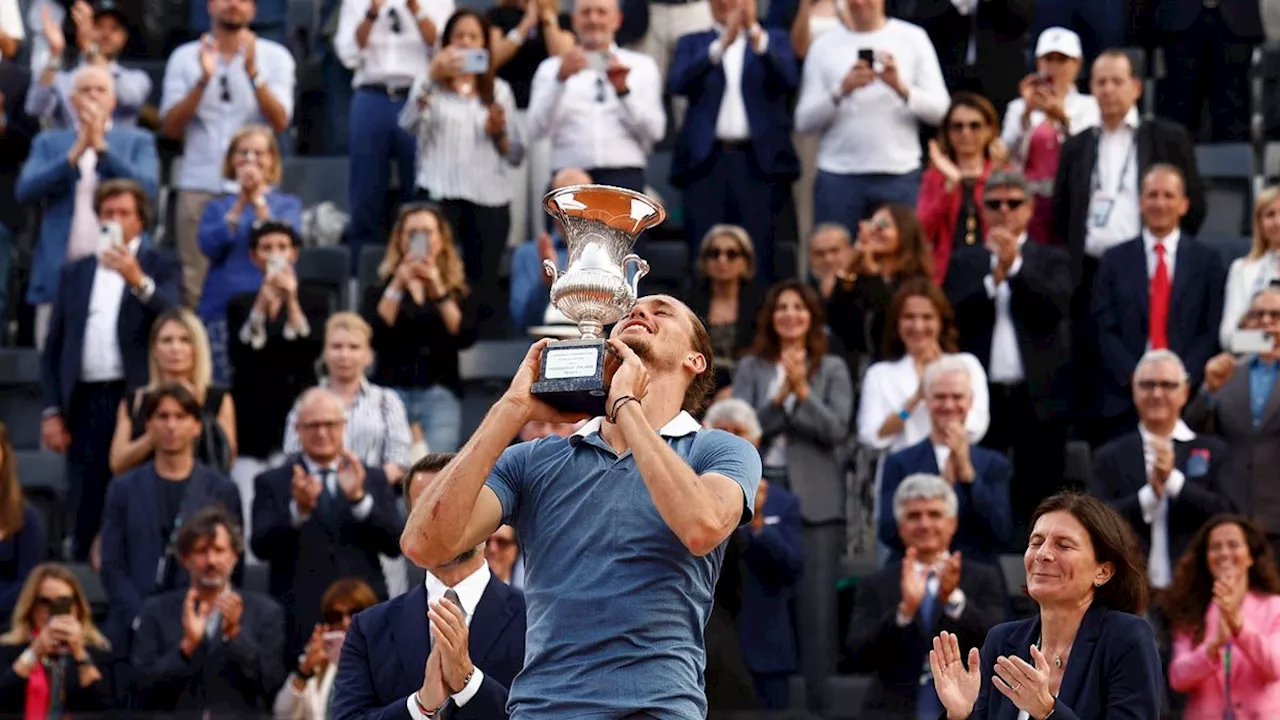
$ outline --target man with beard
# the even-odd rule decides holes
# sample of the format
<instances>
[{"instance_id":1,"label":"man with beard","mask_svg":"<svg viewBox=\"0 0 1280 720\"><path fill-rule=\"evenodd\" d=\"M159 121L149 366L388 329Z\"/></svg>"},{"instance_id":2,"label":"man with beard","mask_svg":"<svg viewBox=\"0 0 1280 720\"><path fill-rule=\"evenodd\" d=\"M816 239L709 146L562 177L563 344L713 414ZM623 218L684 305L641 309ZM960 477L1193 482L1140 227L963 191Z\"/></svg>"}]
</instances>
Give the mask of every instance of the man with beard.
<instances>
[{"instance_id":1,"label":"man with beard","mask_svg":"<svg viewBox=\"0 0 1280 720\"><path fill-rule=\"evenodd\" d=\"M614 372L603 418L597 416L570 437L548 437L507 448L507 443L529 420L572 421L531 394L548 339L533 345L510 385L455 460L444 468L415 504L402 539L402 549L416 563L432 568L481 543L502 523L511 524L519 534L529 568L525 584L529 622L525 667L511 686L509 709L513 718L549 717L618 718L641 714L657 719L703 717L707 711L702 669L706 658L703 637L728 536L751 517L761 466L757 452L747 441L719 430L701 430L694 417L713 382L712 351L706 329L688 307L666 295L643 297L614 329L608 342Z\"/></svg>"},{"instance_id":2,"label":"man with beard","mask_svg":"<svg viewBox=\"0 0 1280 720\"><path fill-rule=\"evenodd\" d=\"M235 131L248 124L266 124L277 134L288 128L293 110L295 63L288 49L277 43L256 37L247 27L256 14L255 0L208 0L208 9L213 21L213 31L174 50L165 68L160 112L162 134L184 143L183 162L174 183L178 190L176 226L177 250L183 266L186 303L193 308L200 295L208 264L198 245L198 229L206 203L224 191L223 169L226 151Z\"/></svg>"},{"instance_id":3,"label":"man with beard","mask_svg":"<svg viewBox=\"0 0 1280 720\"><path fill-rule=\"evenodd\" d=\"M283 664L284 614L280 606L265 595L232 589L229 582L243 545L240 530L225 509L217 505L198 511L178 532L177 547L181 561L192 581L189 589L172 591L149 600L136 621L131 660L137 685L138 709L160 711L177 716L256 715L266 707L287 675Z\"/></svg>"}]
</instances>

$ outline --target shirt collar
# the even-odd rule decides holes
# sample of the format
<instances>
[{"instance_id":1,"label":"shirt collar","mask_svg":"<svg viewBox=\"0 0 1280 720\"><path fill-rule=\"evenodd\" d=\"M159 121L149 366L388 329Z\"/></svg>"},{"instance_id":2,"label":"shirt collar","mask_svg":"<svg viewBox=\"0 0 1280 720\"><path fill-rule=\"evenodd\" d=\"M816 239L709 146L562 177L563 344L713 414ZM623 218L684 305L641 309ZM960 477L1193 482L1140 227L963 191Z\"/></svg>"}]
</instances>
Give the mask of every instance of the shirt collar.
<instances>
[{"instance_id":1,"label":"shirt collar","mask_svg":"<svg viewBox=\"0 0 1280 720\"><path fill-rule=\"evenodd\" d=\"M1125 131L1134 131L1139 127L1141 119L1136 105L1127 112L1122 121L1121 126L1114 131L1108 131L1100 122L1097 129L1103 133Z\"/></svg>"},{"instance_id":2,"label":"shirt collar","mask_svg":"<svg viewBox=\"0 0 1280 720\"><path fill-rule=\"evenodd\" d=\"M491 572L486 561L477 570L456 584L452 588L458 596L459 601L468 618L473 618L479 602L491 578ZM426 571L425 586L429 600L443 599L446 590L451 589L430 571Z\"/></svg>"},{"instance_id":3,"label":"shirt collar","mask_svg":"<svg viewBox=\"0 0 1280 720\"><path fill-rule=\"evenodd\" d=\"M1171 435L1172 440L1180 442L1188 442L1193 441L1196 437L1196 433L1179 418L1174 428ZM1140 422L1139 425L1139 432L1144 444L1156 438L1156 436L1152 433Z\"/></svg>"},{"instance_id":4,"label":"shirt collar","mask_svg":"<svg viewBox=\"0 0 1280 720\"><path fill-rule=\"evenodd\" d=\"M1176 253L1180 239L1180 229L1176 228L1160 241L1163 245L1167 255L1172 255ZM1157 239L1145 226L1142 231L1142 236L1145 250L1148 254L1153 253Z\"/></svg>"},{"instance_id":5,"label":"shirt collar","mask_svg":"<svg viewBox=\"0 0 1280 720\"><path fill-rule=\"evenodd\" d=\"M699 423L687 412L682 410L671 420L659 429L659 434L664 437L675 438L695 433L701 429ZM570 437L570 442L575 445L590 436L599 432L604 422L603 416L598 416L591 419L581 428Z\"/></svg>"},{"instance_id":6,"label":"shirt collar","mask_svg":"<svg viewBox=\"0 0 1280 720\"><path fill-rule=\"evenodd\" d=\"M367 376L361 376L359 387L356 394L358 397L363 396L368 392L369 384ZM319 386L326 388L330 388L330 377L326 375L320 379Z\"/></svg>"},{"instance_id":7,"label":"shirt collar","mask_svg":"<svg viewBox=\"0 0 1280 720\"><path fill-rule=\"evenodd\" d=\"M322 465L304 453L300 455L309 474L316 474L322 470L327 470L335 472L338 470L339 462L338 457L326 465Z\"/></svg>"}]
</instances>

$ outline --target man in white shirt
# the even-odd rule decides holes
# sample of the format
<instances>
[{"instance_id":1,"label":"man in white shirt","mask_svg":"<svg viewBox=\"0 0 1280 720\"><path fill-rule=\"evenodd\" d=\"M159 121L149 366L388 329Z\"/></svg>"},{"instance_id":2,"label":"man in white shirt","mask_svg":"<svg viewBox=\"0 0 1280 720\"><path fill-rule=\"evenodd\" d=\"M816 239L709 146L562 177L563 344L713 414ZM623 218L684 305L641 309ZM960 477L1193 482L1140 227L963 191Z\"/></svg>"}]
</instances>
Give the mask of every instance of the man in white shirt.
<instances>
[{"instance_id":1,"label":"man in white shirt","mask_svg":"<svg viewBox=\"0 0 1280 720\"><path fill-rule=\"evenodd\" d=\"M617 47L613 39L622 19L617 0L575 0L572 22L579 45L560 56L549 57L540 64L533 79L528 115L528 132L533 139L550 137L552 173L571 167L583 168L596 182L643 192L649 151L665 134L666 116L662 103L663 79L654 61L646 55Z\"/></svg>"},{"instance_id":2,"label":"man in white shirt","mask_svg":"<svg viewBox=\"0 0 1280 720\"><path fill-rule=\"evenodd\" d=\"M395 161L400 181L400 200L407 203L414 193L416 172L416 139L399 127L398 119L416 79L426 73L434 49L444 44L443 29L455 8L454 0L345 0L342 4L333 46L342 64L353 71L353 92L348 119L350 131L348 154L350 161L349 194L350 219L348 239L353 258L358 258L363 243L382 244L388 235L385 198L389 188L391 162Z\"/></svg>"},{"instance_id":3,"label":"man in white shirt","mask_svg":"<svg viewBox=\"0 0 1280 720\"><path fill-rule=\"evenodd\" d=\"M1015 161L1024 163L1027 157L1027 146L1035 130L1048 120L1061 140L1097 125L1101 118L1096 98L1077 91L1077 80L1081 69L1082 51L1079 36L1067 28L1053 27L1040 34L1035 47L1036 73L1023 78L1019 86L1020 97L1010 102L1005 113L1001 136ZM1044 195L1052 195L1051 187Z\"/></svg>"},{"instance_id":4,"label":"man in white shirt","mask_svg":"<svg viewBox=\"0 0 1280 720\"><path fill-rule=\"evenodd\" d=\"M18 0L0 0L0 54L4 61L10 61L16 56L22 41L25 37L25 30L23 24Z\"/></svg>"},{"instance_id":5,"label":"man in white shirt","mask_svg":"<svg viewBox=\"0 0 1280 720\"><path fill-rule=\"evenodd\" d=\"M814 223L837 222L852 230L876 206L890 201L915 206L920 184L920 125L939 125L950 101L932 41L920 27L886 16L884 0L848 0L849 26L841 25L821 34L813 43L805 59L800 95L795 112L796 131L821 135L814 189Z\"/></svg>"},{"instance_id":6,"label":"man in white shirt","mask_svg":"<svg viewBox=\"0 0 1280 720\"><path fill-rule=\"evenodd\" d=\"M180 267L172 257L151 251L143 234L151 213L146 194L137 182L114 178L98 185L92 201L99 223L118 230L119 243L98 246L96 253L66 265L52 310L48 339L41 357L44 411L41 429L43 442L50 450L66 453L71 490L70 507L74 558L85 559L100 523L103 498L112 475L107 461L120 401L129 392L148 383L149 332L157 316L179 303Z\"/></svg>"},{"instance_id":7,"label":"man in white shirt","mask_svg":"<svg viewBox=\"0 0 1280 720\"><path fill-rule=\"evenodd\" d=\"M1234 511L1223 489L1221 468L1227 460L1227 446L1216 437L1196 435L1180 418L1188 398L1190 378L1180 358L1170 350L1152 350L1143 356L1134 372L1133 399L1138 411L1138 428L1098 449L1093 459L1090 493L1109 502L1131 523L1146 553L1150 586L1161 591L1171 585L1177 561L1198 529L1214 514Z\"/></svg>"},{"instance_id":8,"label":"man in white shirt","mask_svg":"<svg viewBox=\"0 0 1280 720\"><path fill-rule=\"evenodd\" d=\"M462 720L491 720L507 717L508 687L523 665L526 627L524 597L492 573L485 559L484 544L465 551L447 563L426 570L425 579L404 595L361 612L351 622L334 686L333 718L357 718L380 711L392 716L407 714L415 720L442 716L435 713L448 708L446 717ZM411 508L444 465L453 459L453 454L433 453L420 460L406 475L406 501Z\"/></svg>"}]
</instances>

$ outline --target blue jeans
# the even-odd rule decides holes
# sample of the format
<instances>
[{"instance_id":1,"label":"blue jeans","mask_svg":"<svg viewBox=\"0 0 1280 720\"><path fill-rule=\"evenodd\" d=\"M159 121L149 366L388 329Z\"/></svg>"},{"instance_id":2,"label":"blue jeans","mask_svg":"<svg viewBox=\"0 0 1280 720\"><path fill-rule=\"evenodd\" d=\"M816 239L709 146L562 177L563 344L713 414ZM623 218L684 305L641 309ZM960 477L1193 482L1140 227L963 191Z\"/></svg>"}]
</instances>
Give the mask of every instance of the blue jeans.
<instances>
[{"instance_id":1,"label":"blue jeans","mask_svg":"<svg viewBox=\"0 0 1280 720\"><path fill-rule=\"evenodd\" d=\"M459 399L452 390L440 385L434 385L424 388L393 388L405 404L409 424L419 424L430 452L456 452L460 446L462 419L461 404Z\"/></svg>"},{"instance_id":2,"label":"blue jeans","mask_svg":"<svg viewBox=\"0 0 1280 720\"><path fill-rule=\"evenodd\" d=\"M814 225L829 222L840 223L856 236L858 223L868 217L877 206L886 203L899 203L915 208L920 186L920 171L916 170L900 175L878 174L839 174L818 170L814 185Z\"/></svg>"},{"instance_id":3,"label":"blue jeans","mask_svg":"<svg viewBox=\"0 0 1280 720\"><path fill-rule=\"evenodd\" d=\"M401 202L409 202L414 192L416 141L398 126L398 117L407 99L394 100L384 93L374 90L356 90L352 98L349 122L349 149L350 167L349 202L350 222L347 232L353 268L357 266L362 244L381 244L386 242L389 231L386 199L389 184L390 162L397 162L401 186Z\"/></svg>"},{"instance_id":4,"label":"blue jeans","mask_svg":"<svg viewBox=\"0 0 1280 720\"><path fill-rule=\"evenodd\" d=\"M12 278L10 277L13 259L13 248L14 236L12 231L4 225L0 223L0 337L3 337L4 324L6 320L7 301Z\"/></svg>"}]
</instances>

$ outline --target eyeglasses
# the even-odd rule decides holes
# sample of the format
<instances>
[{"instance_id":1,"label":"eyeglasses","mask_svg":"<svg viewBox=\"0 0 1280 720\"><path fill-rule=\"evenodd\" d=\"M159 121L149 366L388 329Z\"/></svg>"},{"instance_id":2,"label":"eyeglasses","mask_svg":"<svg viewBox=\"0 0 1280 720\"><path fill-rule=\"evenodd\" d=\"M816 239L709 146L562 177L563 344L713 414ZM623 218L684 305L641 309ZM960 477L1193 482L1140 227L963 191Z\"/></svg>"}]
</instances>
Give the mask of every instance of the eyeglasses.
<instances>
[{"instance_id":1,"label":"eyeglasses","mask_svg":"<svg viewBox=\"0 0 1280 720\"><path fill-rule=\"evenodd\" d=\"M993 211L998 211L1004 208L1011 210L1016 210L1026 203L1026 198L1009 198L1005 199L994 198L984 200L983 204L986 209Z\"/></svg>"},{"instance_id":2,"label":"eyeglasses","mask_svg":"<svg viewBox=\"0 0 1280 720\"><path fill-rule=\"evenodd\" d=\"M1145 392L1152 392L1158 389L1167 392L1172 392L1182 387L1182 383L1169 380L1139 380L1136 384L1139 389Z\"/></svg>"},{"instance_id":3,"label":"eyeglasses","mask_svg":"<svg viewBox=\"0 0 1280 720\"><path fill-rule=\"evenodd\" d=\"M705 259L712 260L723 258L732 261L738 259L743 256L743 252L734 248L710 248L704 254Z\"/></svg>"},{"instance_id":4,"label":"eyeglasses","mask_svg":"<svg viewBox=\"0 0 1280 720\"><path fill-rule=\"evenodd\" d=\"M1265 322L1280 321L1280 310L1257 310L1248 312L1251 319L1260 320Z\"/></svg>"},{"instance_id":5,"label":"eyeglasses","mask_svg":"<svg viewBox=\"0 0 1280 720\"><path fill-rule=\"evenodd\" d=\"M355 611L348 609L333 608L323 612L322 619L325 625L332 626L341 625L344 620L354 615Z\"/></svg>"},{"instance_id":6,"label":"eyeglasses","mask_svg":"<svg viewBox=\"0 0 1280 720\"><path fill-rule=\"evenodd\" d=\"M394 7L388 7L388 17L390 21L390 28L393 33L398 34L402 32L402 27L398 13Z\"/></svg>"},{"instance_id":7,"label":"eyeglasses","mask_svg":"<svg viewBox=\"0 0 1280 720\"><path fill-rule=\"evenodd\" d=\"M987 125L984 122L978 121L963 122L959 121L951 121L948 126L950 132L961 132L965 131L976 132L982 129Z\"/></svg>"},{"instance_id":8,"label":"eyeglasses","mask_svg":"<svg viewBox=\"0 0 1280 720\"><path fill-rule=\"evenodd\" d=\"M229 86L229 81L227 75L223 74L220 78L221 97L220 98L223 103L230 103L232 99Z\"/></svg>"},{"instance_id":9,"label":"eyeglasses","mask_svg":"<svg viewBox=\"0 0 1280 720\"><path fill-rule=\"evenodd\" d=\"M322 430L326 430L332 432L342 428L345 424L345 420L333 420L329 421L317 421L301 423L298 424L298 431L312 433Z\"/></svg>"}]
</instances>

